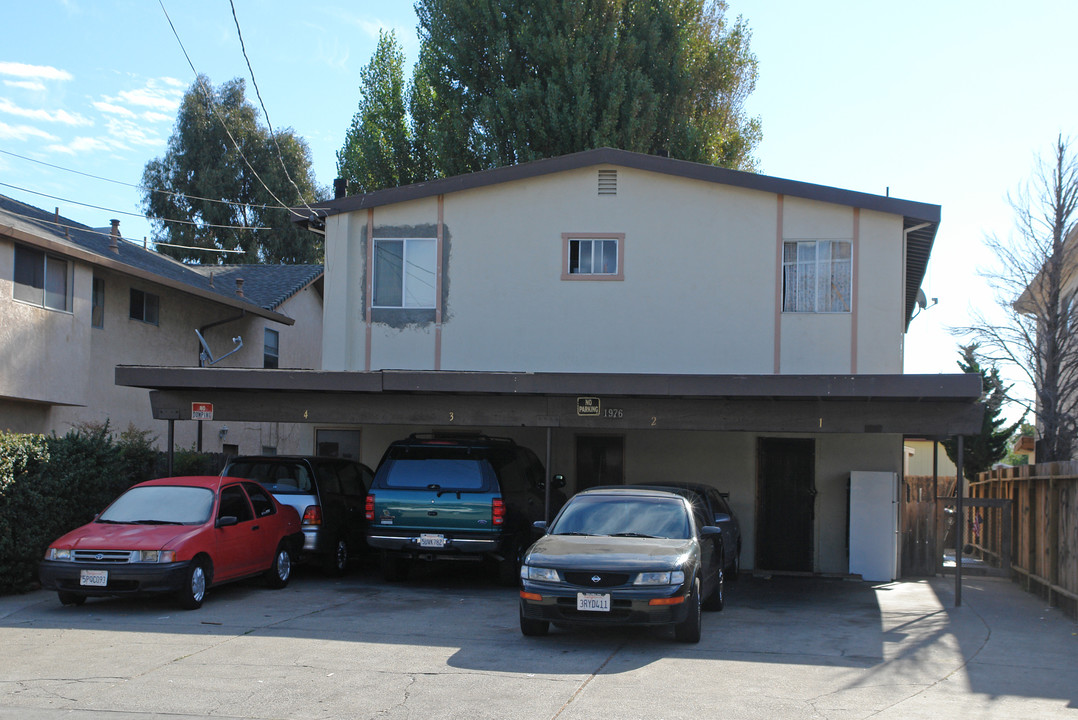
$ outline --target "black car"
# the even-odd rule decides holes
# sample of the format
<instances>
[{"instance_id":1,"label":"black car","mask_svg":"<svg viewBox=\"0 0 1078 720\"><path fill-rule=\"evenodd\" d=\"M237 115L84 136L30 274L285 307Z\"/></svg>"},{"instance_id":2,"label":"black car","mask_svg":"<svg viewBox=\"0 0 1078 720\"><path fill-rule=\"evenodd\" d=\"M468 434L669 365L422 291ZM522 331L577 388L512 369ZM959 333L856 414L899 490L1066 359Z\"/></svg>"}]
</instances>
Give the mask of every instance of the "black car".
<instances>
[{"instance_id":1,"label":"black car","mask_svg":"<svg viewBox=\"0 0 1078 720\"><path fill-rule=\"evenodd\" d=\"M261 456L240 456L230 459L221 475L254 480L264 486L282 504L294 507L300 516L303 534L302 559L319 563L328 574L340 574L346 570L351 558L361 555L366 549L365 534L364 501L374 473L366 465L348 459L312 456L265 455Z\"/></svg>"},{"instance_id":2,"label":"black car","mask_svg":"<svg viewBox=\"0 0 1078 720\"><path fill-rule=\"evenodd\" d=\"M709 519L707 524L719 527L722 531L723 563L727 580L737 581L740 571L740 558L742 543L740 524L728 502L728 493L721 492L715 487L701 483L673 481L657 481L651 484L664 489L668 488L693 493L690 497L695 503L701 503Z\"/></svg>"},{"instance_id":3,"label":"black car","mask_svg":"<svg viewBox=\"0 0 1078 720\"><path fill-rule=\"evenodd\" d=\"M499 575L505 584L516 584L521 554L534 538L533 522L545 519L545 473L542 465L533 451L509 439L476 434L414 434L389 446L379 464L366 501L367 541L371 548L382 551L386 580L404 580L414 560L445 561L492 560L497 564ZM555 510L561 505L561 492L553 493Z\"/></svg>"},{"instance_id":4,"label":"black car","mask_svg":"<svg viewBox=\"0 0 1078 720\"><path fill-rule=\"evenodd\" d=\"M587 489L570 499L541 538L525 554L520 572L520 629L525 636L546 635L550 623L672 625L678 641L698 643L701 632L701 609L720 610L724 607L724 569L717 546L723 531L711 524L704 512L682 493L638 486Z\"/></svg>"}]
</instances>

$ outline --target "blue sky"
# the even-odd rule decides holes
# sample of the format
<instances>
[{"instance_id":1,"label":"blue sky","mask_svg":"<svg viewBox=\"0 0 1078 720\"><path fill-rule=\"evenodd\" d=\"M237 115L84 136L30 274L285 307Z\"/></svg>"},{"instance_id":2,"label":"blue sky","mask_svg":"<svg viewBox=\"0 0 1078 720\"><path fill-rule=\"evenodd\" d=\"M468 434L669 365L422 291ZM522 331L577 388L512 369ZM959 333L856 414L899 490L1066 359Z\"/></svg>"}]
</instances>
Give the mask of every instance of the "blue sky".
<instances>
[{"instance_id":1,"label":"blue sky","mask_svg":"<svg viewBox=\"0 0 1078 720\"><path fill-rule=\"evenodd\" d=\"M1010 235L1014 224L1006 197L1029 177L1038 155L1046 155L1058 134L1078 137L1078 68L1069 34L1078 26L1078 3L1031 1L1020 3L914 0L902 3L778 0L730 0L728 16L743 15L753 32L752 47L759 61L759 81L747 108L763 122L763 141L756 152L761 173L942 205L943 218L923 290L940 303L914 320L906 341L906 372L956 372L957 341L946 329L966 322L971 303L992 303L991 295L976 270L993 262L982 245L985 234ZM236 76L247 78L249 99L257 102L227 0L149 0L37 0L8 4L3 13L7 31L0 58L0 192L100 228L117 216L125 237L141 239L150 227L139 215L137 184L147 161L163 155L180 98L194 76L165 16L167 11L195 67L216 85ZM414 11L410 0L285 2L276 0L234 0L246 47L274 128L290 127L310 143L318 183L331 186L338 152L358 102L358 73L371 57L380 28L395 29L411 62L417 51ZM25 160L15 155L119 181L106 182Z\"/></svg>"}]
</instances>

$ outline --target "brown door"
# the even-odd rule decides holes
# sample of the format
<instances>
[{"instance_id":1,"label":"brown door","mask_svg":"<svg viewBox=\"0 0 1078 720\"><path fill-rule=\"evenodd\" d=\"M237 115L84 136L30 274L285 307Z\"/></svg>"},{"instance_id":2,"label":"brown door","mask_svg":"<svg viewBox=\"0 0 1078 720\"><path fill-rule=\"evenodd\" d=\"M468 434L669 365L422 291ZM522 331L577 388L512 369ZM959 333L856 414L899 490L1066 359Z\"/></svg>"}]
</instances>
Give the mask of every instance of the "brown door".
<instances>
[{"instance_id":1,"label":"brown door","mask_svg":"<svg viewBox=\"0 0 1078 720\"><path fill-rule=\"evenodd\" d=\"M756 569L763 571L813 572L813 548L815 491L814 476L814 439L760 438L757 443L757 498Z\"/></svg>"},{"instance_id":2,"label":"brown door","mask_svg":"<svg viewBox=\"0 0 1078 720\"><path fill-rule=\"evenodd\" d=\"M576 453L576 475L577 491L590 487L601 485L616 485L624 483L624 438L620 436L578 436L577 440Z\"/></svg>"}]
</instances>

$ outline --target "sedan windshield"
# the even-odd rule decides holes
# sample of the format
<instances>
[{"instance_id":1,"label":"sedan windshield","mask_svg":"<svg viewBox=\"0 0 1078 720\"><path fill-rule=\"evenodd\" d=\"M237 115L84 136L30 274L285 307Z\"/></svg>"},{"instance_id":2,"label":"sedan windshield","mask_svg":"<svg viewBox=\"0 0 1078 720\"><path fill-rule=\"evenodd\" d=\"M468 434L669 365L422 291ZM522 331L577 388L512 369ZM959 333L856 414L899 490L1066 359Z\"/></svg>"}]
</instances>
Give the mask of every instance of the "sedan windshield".
<instances>
[{"instance_id":1,"label":"sedan windshield","mask_svg":"<svg viewBox=\"0 0 1078 720\"><path fill-rule=\"evenodd\" d=\"M564 509L550 530L553 535L609 535L679 539L691 538L691 525L684 503L679 499L655 497L618 497L598 495L574 497Z\"/></svg>"},{"instance_id":2,"label":"sedan windshield","mask_svg":"<svg viewBox=\"0 0 1078 720\"><path fill-rule=\"evenodd\" d=\"M209 520L214 502L214 492L207 488L163 485L131 488L108 507L98 518L98 522L129 524L170 524L201 525Z\"/></svg>"}]
</instances>

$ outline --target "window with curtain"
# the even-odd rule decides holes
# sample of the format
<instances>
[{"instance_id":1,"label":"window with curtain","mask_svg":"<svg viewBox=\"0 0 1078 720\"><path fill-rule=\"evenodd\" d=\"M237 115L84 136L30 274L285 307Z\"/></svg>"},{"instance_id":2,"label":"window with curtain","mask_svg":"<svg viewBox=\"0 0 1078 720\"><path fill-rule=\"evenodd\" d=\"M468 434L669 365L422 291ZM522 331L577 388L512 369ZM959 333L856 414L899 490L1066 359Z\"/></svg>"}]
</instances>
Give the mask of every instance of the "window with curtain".
<instances>
[{"instance_id":1,"label":"window with curtain","mask_svg":"<svg viewBox=\"0 0 1078 720\"><path fill-rule=\"evenodd\" d=\"M625 235L621 233L596 233L592 234L562 233L563 257L562 280L624 280L623 258Z\"/></svg>"},{"instance_id":2,"label":"window with curtain","mask_svg":"<svg viewBox=\"0 0 1078 720\"><path fill-rule=\"evenodd\" d=\"M436 308L436 238L402 238L398 239L374 239L373 306L393 308Z\"/></svg>"},{"instance_id":3,"label":"window with curtain","mask_svg":"<svg viewBox=\"0 0 1078 720\"><path fill-rule=\"evenodd\" d=\"M851 245L850 241L824 240L784 242L783 251L783 312L829 313L842 313L851 311L852 270Z\"/></svg>"}]
</instances>

